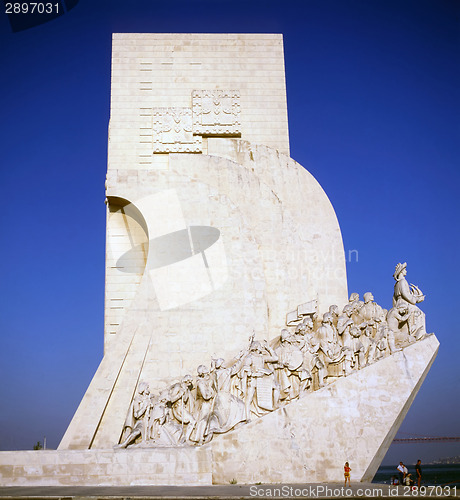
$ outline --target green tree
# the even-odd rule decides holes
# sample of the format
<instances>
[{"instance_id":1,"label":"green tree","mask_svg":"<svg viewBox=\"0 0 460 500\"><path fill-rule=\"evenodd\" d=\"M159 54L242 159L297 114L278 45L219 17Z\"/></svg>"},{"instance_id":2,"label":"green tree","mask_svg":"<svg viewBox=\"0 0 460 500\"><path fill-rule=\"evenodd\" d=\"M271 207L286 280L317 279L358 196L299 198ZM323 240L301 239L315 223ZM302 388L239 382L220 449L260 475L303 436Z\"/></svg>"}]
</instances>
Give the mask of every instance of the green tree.
<instances>
[{"instance_id":1,"label":"green tree","mask_svg":"<svg viewBox=\"0 0 460 500\"><path fill-rule=\"evenodd\" d=\"M33 446L33 450L40 450L42 449L42 445L40 441L36 441L38 442Z\"/></svg>"}]
</instances>

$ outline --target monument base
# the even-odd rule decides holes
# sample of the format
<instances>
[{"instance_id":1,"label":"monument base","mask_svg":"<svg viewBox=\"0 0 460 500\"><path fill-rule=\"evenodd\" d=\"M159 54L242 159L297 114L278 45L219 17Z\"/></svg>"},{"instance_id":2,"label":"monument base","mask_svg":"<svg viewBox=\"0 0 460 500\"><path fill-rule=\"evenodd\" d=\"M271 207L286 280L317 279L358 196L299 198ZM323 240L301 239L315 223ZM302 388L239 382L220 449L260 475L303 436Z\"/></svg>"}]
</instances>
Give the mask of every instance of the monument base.
<instances>
[{"instance_id":1,"label":"monument base","mask_svg":"<svg viewBox=\"0 0 460 500\"><path fill-rule=\"evenodd\" d=\"M0 486L113 485L196 485L227 484L236 480L238 484L273 483L337 482L342 480L345 460L351 463L351 481L371 481L390 445L436 356L440 344L434 334L390 356L299 399L229 433L215 437L210 443L201 447L107 449L44 451L12 451L0 452Z\"/></svg>"}]
</instances>

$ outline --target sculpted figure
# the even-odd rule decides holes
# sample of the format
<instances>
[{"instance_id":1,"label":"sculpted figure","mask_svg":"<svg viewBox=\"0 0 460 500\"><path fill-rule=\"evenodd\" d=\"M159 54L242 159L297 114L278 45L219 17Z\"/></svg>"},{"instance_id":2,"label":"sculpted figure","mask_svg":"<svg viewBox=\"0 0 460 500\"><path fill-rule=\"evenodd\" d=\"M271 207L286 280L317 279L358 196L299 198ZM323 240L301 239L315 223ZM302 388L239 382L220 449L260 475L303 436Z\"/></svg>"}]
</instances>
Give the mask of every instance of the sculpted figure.
<instances>
[{"instance_id":1,"label":"sculpted figure","mask_svg":"<svg viewBox=\"0 0 460 500\"><path fill-rule=\"evenodd\" d=\"M359 312L361 308L364 304L364 302L360 301L358 293L351 293L348 304L352 307L353 312L352 313L352 318L355 324L359 325L362 321L362 319L360 315L359 316Z\"/></svg>"},{"instance_id":2,"label":"sculpted figure","mask_svg":"<svg viewBox=\"0 0 460 500\"><path fill-rule=\"evenodd\" d=\"M393 306L395 306L400 300L404 300L408 304L409 316L408 322L409 334L417 340L421 339L426 334L425 323L425 315L416 305L424 300L425 296L418 287L412 284L409 285L405 277L407 274L407 263L398 263L395 269L394 278L396 282L394 287Z\"/></svg>"},{"instance_id":3,"label":"sculpted figure","mask_svg":"<svg viewBox=\"0 0 460 500\"><path fill-rule=\"evenodd\" d=\"M390 354L388 342L388 327L386 322L385 322L379 326L375 338L375 344L376 348L374 358L376 361L385 357Z\"/></svg>"},{"instance_id":4,"label":"sculpted figure","mask_svg":"<svg viewBox=\"0 0 460 500\"><path fill-rule=\"evenodd\" d=\"M352 340L352 350L354 354L354 361L352 366L356 369L356 368L361 369L366 365L365 354L365 348L361 340L361 330L355 325L350 326L350 333Z\"/></svg>"},{"instance_id":5,"label":"sculpted figure","mask_svg":"<svg viewBox=\"0 0 460 500\"><path fill-rule=\"evenodd\" d=\"M280 399L290 400L298 396L300 392L306 389L311 379L311 375L308 369L304 365L304 356L295 337L289 333L287 329L282 329L280 337L280 344L276 350L276 354L279 362L275 365L280 387ZM297 336L306 329L302 325Z\"/></svg>"},{"instance_id":6,"label":"sculpted figure","mask_svg":"<svg viewBox=\"0 0 460 500\"><path fill-rule=\"evenodd\" d=\"M387 322L383 322L379 325L375 340L376 346L376 350L375 359L377 360L392 354L397 351L402 350L396 348L395 343L394 334L389 328Z\"/></svg>"},{"instance_id":7,"label":"sculpted figure","mask_svg":"<svg viewBox=\"0 0 460 500\"><path fill-rule=\"evenodd\" d=\"M266 342L262 344L257 341L252 341L250 347L249 353L244 360L242 371L247 384L246 388L245 407L246 422L250 421L251 404L253 404L255 413L259 415L265 410L269 411L274 409L278 406L280 395L279 387L274 378L273 364L278 362L278 358L274 352Z\"/></svg>"},{"instance_id":8,"label":"sculpted figure","mask_svg":"<svg viewBox=\"0 0 460 500\"><path fill-rule=\"evenodd\" d=\"M337 322L339 315L339 309L337 305L332 305L329 307L329 311L328 311L332 318L332 323L335 327L337 326Z\"/></svg>"},{"instance_id":9,"label":"sculpted figure","mask_svg":"<svg viewBox=\"0 0 460 500\"><path fill-rule=\"evenodd\" d=\"M320 343L320 347L324 355L327 362L335 361L339 357L341 353L341 348L339 344L338 339L337 331L333 324L333 320L331 315L329 313L325 313L323 316L322 324L316 332L316 336Z\"/></svg>"},{"instance_id":10,"label":"sculpted figure","mask_svg":"<svg viewBox=\"0 0 460 500\"><path fill-rule=\"evenodd\" d=\"M305 330L305 334L307 335L308 334L313 335L314 325L314 324L313 320L311 316L305 316L302 322L302 324Z\"/></svg>"},{"instance_id":11,"label":"sculpted figure","mask_svg":"<svg viewBox=\"0 0 460 500\"><path fill-rule=\"evenodd\" d=\"M190 436L196 425L196 421L193 415L194 409L194 403L192 395L193 383L192 377L189 374L183 377L181 382L172 385L169 390L168 397L171 407L172 415L181 425L183 430L182 434L185 441L190 441Z\"/></svg>"},{"instance_id":12,"label":"sculpted figure","mask_svg":"<svg viewBox=\"0 0 460 500\"><path fill-rule=\"evenodd\" d=\"M241 368L243 359L240 359L230 367L225 367L223 358L213 361L211 371L214 376L217 393L214 402L212 411L206 431L206 435L217 433L225 433L240 423L246 420L245 407L244 401L232 394L231 391L232 379Z\"/></svg>"},{"instance_id":13,"label":"sculpted figure","mask_svg":"<svg viewBox=\"0 0 460 500\"><path fill-rule=\"evenodd\" d=\"M297 327L294 333L291 337L291 341L301 349L305 342L305 339L306 329L305 325L302 321ZM280 342L281 342L282 333L284 330L281 331Z\"/></svg>"},{"instance_id":14,"label":"sculpted figure","mask_svg":"<svg viewBox=\"0 0 460 500\"><path fill-rule=\"evenodd\" d=\"M389 328L393 333L395 340L397 346L403 346L415 341L415 338L410 335L410 327L409 322L410 314L409 305L404 299L398 299L393 308L388 311L387 316L387 323Z\"/></svg>"},{"instance_id":15,"label":"sculpted figure","mask_svg":"<svg viewBox=\"0 0 460 500\"><path fill-rule=\"evenodd\" d=\"M150 408L147 421L148 429L146 435L146 440L149 441L151 440L156 441L160 439L161 432L160 431L161 426L165 424L167 417L166 398L163 393L156 401L151 401Z\"/></svg>"},{"instance_id":16,"label":"sculpted figure","mask_svg":"<svg viewBox=\"0 0 460 500\"><path fill-rule=\"evenodd\" d=\"M310 339L314 336L314 330L313 320L310 316L306 316L300 324L296 330L293 336L294 341L299 347L302 351L304 348L305 342Z\"/></svg>"},{"instance_id":17,"label":"sculpted figure","mask_svg":"<svg viewBox=\"0 0 460 500\"><path fill-rule=\"evenodd\" d=\"M371 364L374 360L376 347L376 343L372 336L372 330L368 328L361 329L361 334L360 339L364 347L365 356L366 362L366 366Z\"/></svg>"},{"instance_id":18,"label":"sculpted figure","mask_svg":"<svg viewBox=\"0 0 460 500\"><path fill-rule=\"evenodd\" d=\"M367 328L370 329L369 336L374 338L377 331L377 323L384 319L384 315L383 310L378 304L373 301L374 299L372 292L366 292L363 297L364 299L364 303L359 311L359 316L362 318L361 329Z\"/></svg>"},{"instance_id":19,"label":"sculpted figure","mask_svg":"<svg viewBox=\"0 0 460 500\"><path fill-rule=\"evenodd\" d=\"M305 341L304 346L302 350L304 357L304 365L311 375L311 377L315 368L317 370L318 378L318 384L321 389L325 384L325 379L327 376L327 367L323 362L319 354L320 348L320 343L314 336L310 334L305 336Z\"/></svg>"},{"instance_id":20,"label":"sculpted figure","mask_svg":"<svg viewBox=\"0 0 460 500\"><path fill-rule=\"evenodd\" d=\"M380 356L378 352L377 354L378 359L383 356L389 355L402 350L401 348L397 348L396 345L395 336L394 332L386 321L382 321L378 328L378 330L375 341L376 339L377 348L381 351Z\"/></svg>"},{"instance_id":21,"label":"sculpted figure","mask_svg":"<svg viewBox=\"0 0 460 500\"><path fill-rule=\"evenodd\" d=\"M329 377L337 377L343 375L343 366L342 361L344 360L345 352L339 342L338 339L337 331L332 322L332 316L328 313L324 313L322 323L316 332L316 338L319 342L320 346L319 353L322 363L326 366L328 382L330 381Z\"/></svg>"},{"instance_id":22,"label":"sculpted figure","mask_svg":"<svg viewBox=\"0 0 460 500\"><path fill-rule=\"evenodd\" d=\"M300 323L296 325L294 333L294 335L299 333L300 331L303 327L303 322L300 322Z\"/></svg>"},{"instance_id":23,"label":"sculpted figure","mask_svg":"<svg viewBox=\"0 0 460 500\"><path fill-rule=\"evenodd\" d=\"M340 337L342 346L347 347L351 347L351 340L350 329L354 324L352 317L353 309L351 305L348 304L344 307L342 315L339 316L337 323L337 332Z\"/></svg>"},{"instance_id":24,"label":"sculpted figure","mask_svg":"<svg viewBox=\"0 0 460 500\"><path fill-rule=\"evenodd\" d=\"M347 304L343 310L343 314L338 318L337 325L337 332L340 337L345 356L344 363L344 369L345 375L348 375L351 371L354 365L354 361L355 355L353 348L353 339L351 335L350 330L354 323L351 317L353 310L351 305Z\"/></svg>"},{"instance_id":25,"label":"sculpted figure","mask_svg":"<svg viewBox=\"0 0 460 500\"><path fill-rule=\"evenodd\" d=\"M293 347L290 341L291 336L287 329L282 329L280 335L279 344L275 351L279 361L274 365L275 371L280 388L280 399L283 400L289 397L292 383L289 378L291 374L287 369L290 359L291 352ZM301 324L296 329L296 336L300 335L301 329ZM302 363L301 359L300 365Z\"/></svg>"},{"instance_id":26,"label":"sculpted figure","mask_svg":"<svg viewBox=\"0 0 460 500\"><path fill-rule=\"evenodd\" d=\"M396 347L394 332L389 328L388 323L383 323L382 326L386 325L386 336L390 353L391 355L395 352L399 351L402 349Z\"/></svg>"},{"instance_id":27,"label":"sculpted figure","mask_svg":"<svg viewBox=\"0 0 460 500\"><path fill-rule=\"evenodd\" d=\"M169 397L169 390L165 390L155 399L151 406L148 422L149 422L148 440L149 444L156 446L176 446L184 443L183 432L183 427L172 418Z\"/></svg>"},{"instance_id":28,"label":"sculpted figure","mask_svg":"<svg viewBox=\"0 0 460 500\"><path fill-rule=\"evenodd\" d=\"M299 389L299 394L313 387L312 385L313 379L313 374L315 370L318 376L318 383L319 387L323 387L325 384L324 380L327 376L327 369L325 365L318 354L320 347L320 341L315 337L313 329L314 327L312 316L306 316L301 324L298 332L293 337L293 341L299 348L303 355L303 361L301 369L304 373L301 376L301 383Z\"/></svg>"},{"instance_id":29,"label":"sculpted figure","mask_svg":"<svg viewBox=\"0 0 460 500\"><path fill-rule=\"evenodd\" d=\"M191 438L199 444L203 444L212 438L212 433L207 433L208 425L212 414L214 401L217 391L214 378L210 376L209 370L203 365L199 365L197 369L198 378L196 383L197 391L197 402L199 406L195 436Z\"/></svg>"},{"instance_id":30,"label":"sculpted figure","mask_svg":"<svg viewBox=\"0 0 460 500\"><path fill-rule=\"evenodd\" d=\"M127 418L125 422L124 433L125 440L116 447L125 448L137 441L141 438L143 440L147 440L149 436L148 435L149 426L148 422L149 418L149 412L151 405L151 401L149 387L146 382L139 382L138 391L129 409Z\"/></svg>"},{"instance_id":31,"label":"sculpted figure","mask_svg":"<svg viewBox=\"0 0 460 500\"><path fill-rule=\"evenodd\" d=\"M220 391L231 393L232 391L232 379L238 372L242 368L244 359L241 354L240 354L235 363L229 367L226 367L224 359L220 358L212 361L211 366L211 371L214 375L216 382L217 391L222 392Z\"/></svg>"},{"instance_id":32,"label":"sculpted figure","mask_svg":"<svg viewBox=\"0 0 460 500\"><path fill-rule=\"evenodd\" d=\"M349 302L348 304L352 306L356 303L359 302L359 294L355 292L351 293L349 298Z\"/></svg>"},{"instance_id":33,"label":"sculpted figure","mask_svg":"<svg viewBox=\"0 0 460 500\"><path fill-rule=\"evenodd\" d=\"M381 354L378 350L379 346L379 341L382 340L382 334L385 337L384 344L380 344L387 346L386 337L387 339L386 329L382 331L381 326L387 326L384 316L378 316L374 319L372 330L368 326L367 328L371 342L368 352L367 357L368 365L372 362L377 360ZM386 309L381 311L386 314Z\"/></svg>"}]
</instances>

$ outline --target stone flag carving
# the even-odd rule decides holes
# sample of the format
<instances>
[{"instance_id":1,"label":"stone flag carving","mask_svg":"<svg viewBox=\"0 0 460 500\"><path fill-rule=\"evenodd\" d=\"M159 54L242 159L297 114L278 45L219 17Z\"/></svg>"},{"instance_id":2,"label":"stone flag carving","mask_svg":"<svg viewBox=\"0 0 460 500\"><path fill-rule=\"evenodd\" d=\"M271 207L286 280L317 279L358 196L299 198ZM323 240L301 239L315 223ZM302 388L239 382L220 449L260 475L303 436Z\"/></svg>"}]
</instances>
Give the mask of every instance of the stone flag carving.
<instances>
[{"instance_id":1,"label":"stone flag carving","mask_svg":"<svg viewBox=\"0 0 460 500\"><path fill-rule=\"evenodd\" d=\"M295 325L301 321L306 316L312 316L317 314L317 300L312 300L299 305L296 310L287 313L286 318L286 325L291 326Z\"/></svg>"}]
</instances>

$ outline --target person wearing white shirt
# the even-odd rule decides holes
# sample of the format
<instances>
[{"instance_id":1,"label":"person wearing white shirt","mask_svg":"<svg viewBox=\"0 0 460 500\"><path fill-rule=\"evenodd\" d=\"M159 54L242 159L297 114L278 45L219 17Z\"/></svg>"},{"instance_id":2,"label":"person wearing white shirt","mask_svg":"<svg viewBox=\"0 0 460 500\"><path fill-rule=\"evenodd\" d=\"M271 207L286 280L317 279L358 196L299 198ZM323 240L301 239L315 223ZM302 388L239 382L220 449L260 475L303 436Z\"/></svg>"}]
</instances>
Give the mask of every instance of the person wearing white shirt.
<instances>
[{"instance_id":1,"label":"person wearing white shirt","mask_svg":"<svg viewBox=\"0 0 460 500\"><path fill-rule=\"evenodd\" d=\"M400 462L397 468L399 477L399 484L404 484L403 482L405 474L405 469L407 470L404 465L403 462Z\"/></svg>"}]
</instances>

